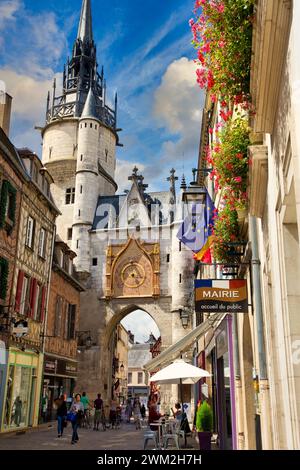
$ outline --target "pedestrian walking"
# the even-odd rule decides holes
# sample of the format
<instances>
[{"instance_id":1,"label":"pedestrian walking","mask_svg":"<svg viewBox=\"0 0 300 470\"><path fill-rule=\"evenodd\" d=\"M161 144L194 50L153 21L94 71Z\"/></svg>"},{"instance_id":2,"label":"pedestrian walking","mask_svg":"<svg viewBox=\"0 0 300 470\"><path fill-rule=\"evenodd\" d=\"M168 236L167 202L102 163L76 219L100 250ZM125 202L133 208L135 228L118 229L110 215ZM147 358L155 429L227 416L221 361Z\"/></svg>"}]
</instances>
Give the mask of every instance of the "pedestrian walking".
<instances>
[{"instance_id":1,"label":"pedestrian walking","mask_svg":"<svg viewBox=\"0 0 300 470\"><path fill-rule=\"evenodd\" d=\"M99 426L101 421L101 418L103 410L103 401L101 398L101 394L99 394L98 393L97 398L94 402L95 415L94 416L94 430L99 430Z\"/></svg>"},{"instance_id":2,"label":"pedestrian walking","mask_svg":"<svg viewBox=\"0 0 300 470\"><path fill-rule=\"evenodd\" d=\"M134 422L137 430L141 428L141 404L139 399L138 397L134 400L133 410Z\"/></svg>"},{"instance_id":3,"label":"pedestrian walking","mask_svg":"<svg viewBox=\"0 0 300 470\"><path fill-rule=\"evenodd\" d=\"M110 403L110 422L112 429L115 428L116 422L117 407L117 403L113 398Z\"/></svg>"},{"instance_id":4,"label":"pedestrian walking","mask_svg":"<svg viewBox=\"0 0 300 470\"><path fill-rule=\"evenodd\" d=\"M127 402L125 411L127 423L130 423L130 419L132 414L132 410L131 399L128 399Z\"/></svg>"},{"instance_id":5,"label":"pedestrian walking","mask_svg":"<svg viewBox=\"0 0 300 470\"><path fill-rule=\"evenodd\" d=\"M87 395L86 392L83 392L80 400L83 405L84 409L84 417L82 425L85 427L89 428L90 426L90 400Z\"/></svg>"},{"instance_id":6,"label":"pedestrian walking","mask_svg":"<svg viewBox=\"0 0 300 470\"><path fill-rule=\"evenodd\" d=\"M71 406L70 412L71 416L72 430L73 428L72 439L71 444L75 444L79 439L78 432L78 428L84 415L84 407L82 402L81 401L81 395L76 393L75 398L75 399Z\"/></svg>"},{"instance_id":7,"label":"pedestrian walking","mask_svg":"<svg viewBox=\"0 0 300 470\"><path fill-rule=\"evenodd\" d=\"M141 407L141 416L143 420L145 419L146 415L146 410L144 402Z\"/></svg>"},{"instance_id":8,"label":"pedestrian walking","mask_svg":"<svg viewBox=\"0 0 300 470\"><path fill-rule=\"evenodd\" d=\"M55 403L57 407L57 413L58 433L58 438L62 437L67 417L67 406L64 395L61 395L56 401L55 399Z\"/></svg>"}]
</instances>

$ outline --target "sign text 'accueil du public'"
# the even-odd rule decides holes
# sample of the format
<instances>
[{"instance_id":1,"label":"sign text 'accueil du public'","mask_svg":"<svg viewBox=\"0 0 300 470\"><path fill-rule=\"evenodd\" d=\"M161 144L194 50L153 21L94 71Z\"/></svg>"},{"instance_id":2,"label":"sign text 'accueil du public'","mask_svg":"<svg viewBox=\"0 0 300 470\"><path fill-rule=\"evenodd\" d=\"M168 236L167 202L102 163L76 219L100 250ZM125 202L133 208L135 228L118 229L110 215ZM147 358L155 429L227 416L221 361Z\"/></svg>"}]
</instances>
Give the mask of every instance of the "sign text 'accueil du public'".
<instances>
[{"instance_id":1,"label":"sign text 'accueil du public'","mask_svg":"<svg viewBox=\"0 0 300 470\"><path fill-rule=\"evenodd\" d=\"M248 313L248 306L247 283L245 279L235 280L195 280L195 303L196 311L201 312L226 313Z\"/></svg>"}]
</instances>

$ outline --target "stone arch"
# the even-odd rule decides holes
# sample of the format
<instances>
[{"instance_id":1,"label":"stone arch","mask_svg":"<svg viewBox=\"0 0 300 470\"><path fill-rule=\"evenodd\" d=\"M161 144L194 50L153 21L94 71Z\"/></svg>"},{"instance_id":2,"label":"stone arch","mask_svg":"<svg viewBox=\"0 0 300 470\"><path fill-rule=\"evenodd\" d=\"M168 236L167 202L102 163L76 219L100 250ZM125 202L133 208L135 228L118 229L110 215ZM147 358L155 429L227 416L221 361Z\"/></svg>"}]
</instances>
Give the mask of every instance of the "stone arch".
<instances>
[{"instance_id":1,"label":"stone arch","mask_svg":"<svg viewBox=\"0 0 300 470\"><path fill-rule=\"evenodd\" d=\"M153 319L157 326L161 334L160 322L161 323L155 311L159 308L154 309L148 308L141 304L140 306L138 302L136 303L132 303L129 305L120 305L118 309L114 309L114 313L112 317L107 321L104 336L103 347L107 347L111 336L113 332L116 327L125 317L129 315L135 311L140 310L147 314Z\"/></svg>"}]
</instances>

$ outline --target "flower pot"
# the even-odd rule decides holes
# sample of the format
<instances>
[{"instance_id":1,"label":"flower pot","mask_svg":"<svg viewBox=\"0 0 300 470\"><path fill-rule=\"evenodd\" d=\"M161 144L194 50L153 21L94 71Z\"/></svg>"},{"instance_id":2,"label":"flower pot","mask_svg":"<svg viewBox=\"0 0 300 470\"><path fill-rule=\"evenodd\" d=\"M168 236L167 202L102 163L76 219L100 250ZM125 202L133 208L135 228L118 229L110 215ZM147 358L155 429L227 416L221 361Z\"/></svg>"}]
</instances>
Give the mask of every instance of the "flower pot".
<instances>
[{"instance_id":1,"label":"flower pot","mask_svg":"<svg viewBox=\"0 0 300 470\"><path fill-rule=\"evenodd\" d=\"M198 432L199 446L201 451L202 450L211 450L211 441L212 433L210 432Z\"/></svg>"}]
</instances>

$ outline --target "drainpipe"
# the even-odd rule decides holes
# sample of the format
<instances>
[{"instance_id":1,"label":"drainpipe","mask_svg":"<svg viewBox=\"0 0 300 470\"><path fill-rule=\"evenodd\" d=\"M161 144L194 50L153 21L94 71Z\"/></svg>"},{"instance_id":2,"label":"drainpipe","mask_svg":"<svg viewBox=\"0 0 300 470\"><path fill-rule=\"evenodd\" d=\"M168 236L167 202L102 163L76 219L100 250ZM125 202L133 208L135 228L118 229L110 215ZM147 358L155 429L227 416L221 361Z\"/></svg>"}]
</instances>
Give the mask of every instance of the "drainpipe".
<instances>
[{"instance_id":1,"label":"drainpipe","mask_svg":"<svg viewBox=\"0 0 300 470\"><path fill-rule=\"evenodd\" d=\"M258 448L262 447L263 450L272 449L272 431L270 411L270 392L269 388L266 355L266 350L264 338L263 310L261 284L260 262L258 245L257 224L257 220L254 216L249 216L249 227L251 240L252 254L251 266L252 270L253 294L254 312L256 323L256 332L258 352L259 368L259 391L261 410L260 414L261 424L261 435L256 435L256 441Z\"/></svg>"},{"instance_id":2,"label":"drainpipe","mask_svg":"<svg viewBox=\"0 0 300 470\"><path fill-rule=\"evenodd\" d=\"M252 257L251 261L252 271L253 292L254 308L255 315L256 321L257 339L259 362L259 376L260 380L268 380L265 344L264 339L263 316L262 298L261 289L260 263L258 245L256 218L252 216L249 216L249 226L251 239Z\"/></svg>"}]
</instances>

